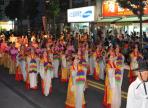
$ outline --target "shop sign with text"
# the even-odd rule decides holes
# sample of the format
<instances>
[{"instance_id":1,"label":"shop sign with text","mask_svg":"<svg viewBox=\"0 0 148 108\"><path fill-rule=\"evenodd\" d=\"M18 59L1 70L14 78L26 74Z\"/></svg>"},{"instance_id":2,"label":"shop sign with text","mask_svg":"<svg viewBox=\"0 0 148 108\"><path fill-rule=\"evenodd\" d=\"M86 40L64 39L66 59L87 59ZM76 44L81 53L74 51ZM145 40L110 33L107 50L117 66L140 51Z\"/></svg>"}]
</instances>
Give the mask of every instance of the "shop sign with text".
<instances>
[{"instance_id":1,"label":"shop sign with text","mask_svg":"<svg viewBox=\"0 0 148 108\"><path fill-rule=\"evenodd\" d=\"M108 17L121 16L130 16L134 15L132 11L128 9L124 9L119 6L119 4L113 1L105 1L104 3L103 1L102 9L102 13L104 17ZM144 10L144 13L148 15L148 6L146 6Z\"/></svg>"},{"instance_id":2,"label":"shop sign with text","mask_svg":"<svg viewBox=\"0 0 148 108\"><path fill-rule=\"evenodd\" d=\"M95 7L94 6L90 6L88 7L76 8L72 9L68 9L67 14L68 22L90 22L94 21L95 16L94 18L95 15L94 14Z\"/></svg>"}]
</instances>

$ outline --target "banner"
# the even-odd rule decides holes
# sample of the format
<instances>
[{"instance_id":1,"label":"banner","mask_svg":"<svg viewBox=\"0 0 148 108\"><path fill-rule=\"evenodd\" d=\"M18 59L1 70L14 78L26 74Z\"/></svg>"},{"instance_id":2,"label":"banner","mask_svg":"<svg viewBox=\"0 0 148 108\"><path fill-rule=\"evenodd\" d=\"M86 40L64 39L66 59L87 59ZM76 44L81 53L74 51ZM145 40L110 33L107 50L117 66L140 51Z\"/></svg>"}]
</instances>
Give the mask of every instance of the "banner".
<instances>
[{"instance_id":1,"label":"banner","mask_svg":"<svg viewBox=\"0 0 148 108\"><path fill-rule=\"evenodd\" d=\"M45 32L46 34L47 32L47 27L46 24L47 26L47 21L46 16L42 16L43 29Z\"/></svg>"},{"instance_id":2,"label":"banner","mask_svg":"<svg viewBox=\"0 0 148 108\"><path fill-rule=\"evenodd\" d=\"M101 14L105 17L111 17L126 16L134 16L133 12L132 11L128 9L124 9L119 6L119 4L113 1L105 1L104 3L103 1L102 10L103 13ZM144 14L147 14L148 16L148 6L146 6L144 10Z\"/></svg>"}]
</instances>

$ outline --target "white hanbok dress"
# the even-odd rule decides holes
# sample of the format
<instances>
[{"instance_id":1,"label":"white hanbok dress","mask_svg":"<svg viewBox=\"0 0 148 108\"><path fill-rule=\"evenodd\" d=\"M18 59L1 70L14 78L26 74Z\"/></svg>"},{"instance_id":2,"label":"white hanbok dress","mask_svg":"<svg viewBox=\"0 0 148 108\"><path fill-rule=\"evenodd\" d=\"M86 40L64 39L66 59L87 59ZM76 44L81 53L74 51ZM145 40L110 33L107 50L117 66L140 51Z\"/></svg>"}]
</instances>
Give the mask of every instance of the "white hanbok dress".
<instances>
[{"instance_id":1,"label":"white hanbok dress","mask_svg":"<svg viewBox=\"0 0 148 108\"><path fill-rule=\"evenodd\" d=\"M52 64L48 62L44 62L44 76L43 80L44 90L44 95L47 96L49 95L50 89L52 85L52 77L53 71Z\"/></svg>"},{"instance_id":2,"label":"white hanbok dress","mask_svg":"<svg viewBox=\"0 0 148 108\"><path fill-rule=\"evenodd\" d=\"M30 88L33 89L37 89L37 72L38 66L37 68L38 63L37 65L37 59L30 59L29 66L28 65L29 69L29 74L30 84Z\"/></svg>"}]
</instances>

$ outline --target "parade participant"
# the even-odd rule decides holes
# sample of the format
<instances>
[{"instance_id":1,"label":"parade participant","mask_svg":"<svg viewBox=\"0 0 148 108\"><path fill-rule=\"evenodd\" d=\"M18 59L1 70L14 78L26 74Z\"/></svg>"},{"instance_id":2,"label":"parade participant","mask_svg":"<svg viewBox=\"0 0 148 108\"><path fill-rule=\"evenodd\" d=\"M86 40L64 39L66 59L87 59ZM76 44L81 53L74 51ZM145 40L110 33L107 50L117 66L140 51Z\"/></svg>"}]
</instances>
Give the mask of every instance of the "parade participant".
<instances>
[{"instance_id":1,"label":"parade participant","mask_svg":"<svg viewBox=\"0 0 148 108\"><path fill-rule=\"evenodd\" d=\"M115 87L115 65L114 64L115 54L112 50L112 52L110 52L109 56L108 54L109 58L108 61L106 65L106 75L105 84L104 97L103 104L104 104L106 108L116 108L114 107L116 103L115 102L114 98L115 92L114 93Z\"/></svg>"},{"instance_id":2,"label":"parade participant","mask_svg":"<svg viewBox=\"0 0 148 108\"><path fill-rule=\"evenodd\" d=\"M41 50L40 54L39 67L39 73L43 84L44 75L45 71L44 73L44 58L43 54L44 50Z\"/></svg>"},{"instance_id":3,"label":"parade participant","mask_svg":"<svg viewBox=\"0 0 148 108\"><path fill-rule=\"evenodd\" d=\"M38 44L35 39L32 41L32 47L37 48L38 48L39 45Z\"/></svg>"},{"instance_id":4,"label":"parade participant","mask_svg":"<svg viewBox=\"0 0 148 108\"><path fill-rule=\"evenodd\" d=\"M31 51L30 60L28 65L29 75L30 84L30 88L36 90L37 88L37 71L38 67L36 66L38 66L37 61L37 59L34 49L31 49Z\"/></svg>"},{"instance_id":5,"label":"parade participant","mask_svg":"<svg viewBox=\"0 0 148 108\"><path fill-rule=\"evenodd\" d=\"M21 45L25 45L25 38L23 34L20 39L20 41Z\"/></svg>"},{"instance_id":6,"label":"parade participant","mask_svg":"<svg viewBox=\"0 0 148 108\"><path fill-rule=\"evenodd\" d=\"M0 50L0 67L2 65L2 61L3 53L1 49Z\"/></svg>"},{"instance_id":7,"label":"parade participant","mask_svg":"<svg viewBox=\"0 0 148 108\"><path fill-rule=\"evenodd\" d=\"M138 60L138 68L132 71L138 71L138 75L135 81L131 83L131 85L129 87L128 92L127 103L126 108L147 108L148 104L148 62L146 60L142 59L140 60Z\"/></svg>"},{"instance_id":8,"label":"parade participant","mask_svg":"<svg viewBox=\"0 0 148 108\"><path fill-rule=\"evenodd\" d=\"M12 34L9 39L9 42L14 43L16 42L16 38L18 38L13 35L15 34Z\"/></svg>"},{"instance_id":9,"label":"parade participant","mask_svg":"<svg viewBox=\"0 0 148 108\"><path fill-rule=\"evenodd\" d=\"M31 52L31 48L30 47L26 47L25 51L26 57L26 89L30 89L30 84L29 71L30 61L31 57L30 59Z\"/></svg>"},{"instance_id":10,"label":"parade participant","mask_svg":"<svg viewBox=\"0 0 148 108\"><path fill-rule=\"evenodd\" d=\"M78 64L76 73L72 73L73 81L74 85L75 83L76 94L75 103L76 101L75 105L76 103L76 108L82 108L83 104L84 93L86 81L87 69L86 65L86 61L83 59L84 60L80 60Z\"/></svg>"},{"instance_id":11,"label":"parade participant","mask_svg":"<svg viewBox=\"0 0 148 108\"><path fill-rule=\"evenodd\" d=\"M21 66L21 71L23 76L23 80L26 81L26 75L27 77L26 72L26 63L25 50L24 52L25 49L23 45L21 48L21 50L19 54L19 62Z\"/></svg>"},{"instance_id":12,"label":"parade participant","mask_svg":"<svg viewBox=\"0 0 148 108\"><path fill-rule=\"evenodd\" d=\"M52 66L53 64L53 54L52 47L51 45L49 49L47 49L48 51L48 57L52 62ZM53 76L52 75L52 77L53 77Z\"/></svg>"},{"instance_id":13,"label":"parade participant","mask_svg":"<svg viewBox=\"0 0 148 108\"><path fill-rule=\"evenodd\" d=\"M27 48L28 44L28 38L29 37L25 36L24 40L24 44Z\"/></svg>"},{"instance_id":14,"label":"parade participant","mask_svg":"<svg viewBox=\"0 0 148 108\"><path fill-rule=\"evenodd\" d=\"M1 54L0 52L1 58L1 66L2 64L5 68L7 66L3 65L5 64L5 61L7 56L5 52L6 48L8 47L6 41L5 43L5 39L3 37L0 44L0 50Z\"/></svg>"},{"instance_id":15,"label":"parade participant","mask_svg":"<svg viewBox=\"0 0 148 108\"><path fill-rule=\"evenodd\" d=\"M119 45L116 45L115 52L115 61L116 69L121 71L121 74L117 74L117 76L120 76L119 80L120 79L118 84L119 84L121 88L122 83L124 70L125 66L124 62L125 60L125 58L121 52L120 49ZM115 73L115 75L116 75L116 74Z\"/></svg>"},{"instance_id":16,"label":"parade participant","mask_svg":"<svg viewBox=\"0 0 148 108\"><path fill-rule=\"evenodd\" d=\"M91 74L90 73L90 67L89 62L90 58L89 60L90 55L89 52L90 54L89 50L89 46L86 42L84 45L85 49L84 50L84 58L87 64L87 75Z\"/></svg>"},{"instance_id":17,"label":"parade participant","mask_svg":"<svg viewBox=\"0 0 148 108\"><path fill-rule=\"evenodd\" d=\"M95 67L94 68L94 78L95 80L99 80L100 72L100 67L99 63L101 55L100 48L102 48L98 45L96 50L94 54Z\"/></svg>"},{"instance_id":18,"label":"parade participant","mask_svg":"<svg viewBox=\"0 0 148 108\"><path fill-rule=\"evenodd\" d=\"M15 74L16 70L16 57L18 53L18 49L15 47L15 43L13 43L11 48L10 49L10 55L11 59L10 66L9 74Z\"/></svg>"},{"instance_id":19,"label":"parade participant","mask_svg":"<svg viewBox=\"0 0 148 108\"><path fill-rule=\"evenodd\" d=\"M74 60L73 58L71 62L73 63L71 67L70 68L70 76L68 86L67 95L66 104L66 108L77 108L76 105L76 97L77 99L76 94L76 82L75 84L76 77L74 77L77 72L77 68L79 60L78 62L78 55L77 57L76 55ZM85 108L85 104L84 95L83 97L82 104L84 104L78 108L82 108L83 105L83 107L84 108Z\"/></svg>"},{"instance_id":20,"label":"parade participant","mask_svg":"<svg viewBox=\"0 0 148 108\"><path fill-rule=\"evenodd\" d=\"M20 81L23 80L23 76L22 74L23 72L22 71L25 71L25 64L24 63L25 61L24 56L24 52L21 48L21 51L19 51L16 57L16 70L15 79L16 81ZM25 76L24 80L25 82L25 77L26 79L25 75L24 78ZM24 69L24 70L23 70L23 69Z\"/></svg>"},{"instance_id":21,"label":"parade participant","mask_svg":"<svg viewBox=\"0 0 148 108\"><path fill-rule=\"evenodd\" d=\"M17 37L19 38L16 38L15 46L20 52L20 48L22 44L21 42L21 38Z\"/></svg>"},{"instance_id":22,"label":"parade participant","mask_svg":"<svg viewBox=\"0 0 148 108\"><path fill-rule=\"evenodd\" d=\"M60 59L59 51L59 47L58 44L59 46L58 42L54 45L56 46L52 46L54 47L53 52L53 61L54 73L54 77L57 78L58 78L59 67L60 63L59 59Z\"/></svg>"},{"instance_id":23,"label":"parade participant","mask_svg":"<svg viewBox=\"0 0 148 108\"><path fill-rule=\"evenodd\" d=\"M101 55L99 60L100 72L99 78L102 80L104 80L104 79L105 75L104 77L105 73L105 71L106 59L105 61L106 52L102 46L100 53L101 51Z\"/></svg>"},{"instance_id":24,"label":"parade participant","mask_svg":"<svg viewBox=\"0 0 148 108\"><path fill-rule=\"evenodd\" d=\"M36 39L35 35L32 35L31 40L31 42L36 41Z\"/></svg>"},{"instance_id":25,"label":"parade participant","mask_svg":"<svg viewBox=\"0 0 148 108\"><path fill-rule=\"evenodd\" d=\"M89 59L89 53L88 55L89 51L88 52L89 48L88 44L84 44L83 47L84 45L84 57L87 63L88 63Z\"/></svg>"},{"instance_id":26,"label":"parade participant","mask_svg":"<svg viewBox=\"0 0 148 108\"><path fill-rule=\"evenodd\" d=\"M11 63L10 65L11 61L11 59L10 52L11 46L9 44L5 49L3 53L3 61L4 65L3 63L4 67L5 67L9 69L10 70Z\"/></svg>"},{"instance_id":27,"label":"parade participant","mask_svg":"<svg viewBox=\"0 0 148 108\"><path fill-rule=\"evenodd\" d=\"M70 41L67 45L67 46L66 50L67 48L66 53L67 55L71 55L74 51L75 53L75 50L73 45Z\"/></svg>"},{"instance_id":28,"label":"parade participant","mask_svg":"<svg viewBox=\"0 0 148 108\"><path fill-rule=\"evenodd\" d=\"M115 66L114 65L115 71L115 88L113 93L114 93L116 94L112 96L115 96L113 98L115 99L113 99L116 104L115 104L113 108L120 108L121 106L121 89L123 77L124 69L125 65L124 64L124 56L120 53L120 49L118 45L117 45L115 49L115 62L114 60Z\"/></svg>"},{"instance_id":29,"label":"parade participant","mask_svg":"<svg viewBox=\"0 0 148 108\"><path fill-rule=\"evenodd\" d=\"M136 79L137 73L136 71L132 72L134 71L131 71L135 69L139 67L138 66L137 59L141 57L142 57L142 56L138 50L138 46L136 44L135 47L133 51L130 55L130 61L131 59L130 63L130 67L129 76L129 81L130 83L134 81Z\"/></svg>"},{"instance_id":30,"label":"parade participant","mask_svg":"<svg viewBox=\"0 0 148 108\"><path fill-rule=\"evenodd\" d=\"M89 53L89 61L90 73L89 75L93 75L94 73L94 67L95 69L94 65L95 67L94 62L95 64L94 57L94 49L92 48L90 48Z\"/></svg>"},{"instance_id":31,"label":"parade participant","mask_svg":"<svg viewBox=\"0 0 148 108\"><path fill-rule=\"evenodd\" d=\"M66 53L65 55L63 50L62 52L61 57L61 72L62 70L61 75L61 81L63 82L67 82L68 80L68 67L66 66L68 66L66 57Z\"/></svg>"},{"instance_id":32,"label":"parade participant","mask_svg":"<svg viewBox=\"0 0 148 108\"><path fill-rule=\"evenodd\" d=\"M43 93L46 97L47 96L49 95L49 91L50 93L52 89L51 90L52 86L52 80L51 82L52 78L53 74L52 76L53 72L53 69L52 62L48 57L48 55L46 51L44 51L43 56L43 62L44 64L43 63L44 67L43 73L44 71L43 80L42 87Z\"/></svg>"}]
</instances>

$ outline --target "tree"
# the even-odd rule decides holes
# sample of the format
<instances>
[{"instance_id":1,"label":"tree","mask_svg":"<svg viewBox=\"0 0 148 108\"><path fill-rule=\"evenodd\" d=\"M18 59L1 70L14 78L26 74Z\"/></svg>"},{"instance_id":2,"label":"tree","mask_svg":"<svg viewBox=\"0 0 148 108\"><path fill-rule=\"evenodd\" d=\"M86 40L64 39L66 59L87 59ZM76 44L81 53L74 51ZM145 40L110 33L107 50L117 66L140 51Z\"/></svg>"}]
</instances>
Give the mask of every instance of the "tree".
<instances>
[{"instance_id":1,"label":"tree","mask_svg":"<svg viewBox=\"0 0 148 108\"><path fill-rule=\"evenodd\" d=\"M138 19L139 17L140 23L140 31L141 43L141 47L143 47L143 43L142 28L142 18L144 14L144 9L147 3L147 0L117 0L117 1L122 8L127 8L132 11L136 16L137 14Z\"/></svg>"},{"instance_id":2,"label":"tree","mask_svg":"<svg viewBox=\"0 0 148 108\"><path fill-rule=\"evenodd\" d=\"M56 23L56 18L58 15L60 11L60 7L59 0L51 0L47 6L47 8L49 11L49 17L50 15L53 20L53 24L54 34L56 31L55 25Z\"/></svg>"}]
</instances>

